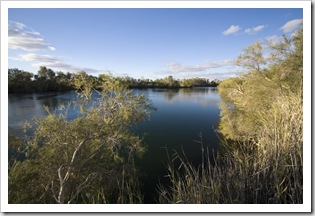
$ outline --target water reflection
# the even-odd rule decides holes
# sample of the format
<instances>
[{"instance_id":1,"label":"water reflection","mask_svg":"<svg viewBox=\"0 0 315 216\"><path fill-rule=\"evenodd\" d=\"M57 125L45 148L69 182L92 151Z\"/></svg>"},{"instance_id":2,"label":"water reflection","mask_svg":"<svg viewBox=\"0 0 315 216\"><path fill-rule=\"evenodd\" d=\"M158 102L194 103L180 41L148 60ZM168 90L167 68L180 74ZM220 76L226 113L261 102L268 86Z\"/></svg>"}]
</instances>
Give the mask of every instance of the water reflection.
<instances>
[{"instance_id":1,"label":"water reflection","mask_svg":"<svg viewBox=\"0 0 315 216\"><path fill-rule=\"evenodd\" d=\"M152 93L161 94L163 94L165 99L171 103L177 103L183 101L188 101L200 104L204 106L217 106L217 103L220 102L221 98L220 98L218 93L218 89L213 87L198 87L194 88L190 88L172 89L152 89Z\"/></svg>"},{"instance_id":2,"label":"water reflection","mask_svg":"<svg viewBox=\"0 0 315 216\"><path fill-rule=\"evenodd\" d=\"M9 94L8 106L9 106L8 112L9 122L9 131L19 135L23 134L23 125L26 121L32 123L34 118L41 118L47 114L43 106L49 107L49 111L52 112L60 113L60 107L76 99L76 94L73 90L69 92L47 93L14 94ZM137 94L144 94L158 106L163 107L163 104L180 105L177 112L191 106L191 104L198 104L204 107L217 107L217 103L221 101L217 88L209 87L202 87L198 88L165 89L151 89L133 90ZM68 114L68 118L72 119L78 116L77 110L73 107Z\"/></svg>"},{"instance_id":3,"label":"water reflection","mask_svg":"<svg viewBox=\"0 0 315 216\"><path fill-rule=\"evenodd\" d=\"M164 94L164 96L167 100L171 101L173 98L174 97L177 95L180 90L178 89L152 89L152 93L153 92L160 94L160 93Z\"/></svg>"},{"instance_id":4,"label":"water reflection","mask_svg":"<svg viewBox=\"0 0 315 216\"><path fill-rule=\"evenodd\" d=\"M47 114L44 108L45 106L48 107L50 112L54 112L59 113L61 105L66 105L75 98L75 94L72 92L63 93L65 92L58 93L41 93L19 94L9 94L8 101L8 114L9 134L13 133L14 134L22 137L24 133L23 129L23 125L27 122L33 126L34 118L41 118L47 115Z\"/></svg>"}]
</instances>

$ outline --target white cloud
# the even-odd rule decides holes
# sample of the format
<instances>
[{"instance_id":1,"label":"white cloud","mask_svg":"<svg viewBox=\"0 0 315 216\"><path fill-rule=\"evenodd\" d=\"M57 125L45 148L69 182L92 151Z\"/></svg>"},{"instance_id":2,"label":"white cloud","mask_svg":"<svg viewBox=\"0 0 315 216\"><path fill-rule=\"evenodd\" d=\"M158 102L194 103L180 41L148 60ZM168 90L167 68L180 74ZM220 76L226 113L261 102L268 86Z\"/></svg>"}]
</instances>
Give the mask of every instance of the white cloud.
<instances>
[{"instance_id":1,"label":"white cloud","mask_svg":"<svg viewBox=\"0 0 315 216\"><path fill-rule=\"evenodd\" d=\"M264 29L265 27L266 29L266 25L261 25L251 28L246 29L244 32L248 34L254 34Z\"/></svg>"},{"instance_id":2,"label":"white cloud","mask_svg":"<svg viewBox=\"0 0 315 216\"><path fill-rule=\"evenodd\" d=\"M49 50L53 51L57 49L56 48L46 42L39 32L36 32L29 28L25 25L22 23L11 21L9 21L8 30L8 47L11 49L21 49L27 51L32 51Z\"/></svg>"},{"instance_id":3,"label":"white cloud","mask_svg":"<svg viewBox=\"0 0 315 216\"><path fill-rule=\"evenodd\" d=\"M224 35L228 35L237 33L241 28L239 27L241 26L235 25L237 26L231 25L228 29L221 33Z\"/></svg>"},{"instance_id":4,"label":"white cloud","mask_svg":"<svg viewBox=\"0 0 315 216\"><path fill-rule=\"evenodd\" d=\"M24 54L19 56L21 60L28 61L35 61L45 63L52 63L59 62L63 59L61 57L57 57L49 55L41 55L30 53L26 54Z\"/></svg>"},{"instance_id":5,"label":"white cloud","mask_svg":"<svg viewBox=\"0 0 315 216\"><path fill-rule=\"evenodd\" d=\"M284 33L292 32L293 31L300 27L303 23L303 19L295 19L293 20L292 20L283 25L280 29L283 30Z\"/></svg>"},{"instance_id":6,"label":"white cloud","mask_svg":"<svg viewBox=\"0 0 315 216\"><path fill-rule=\"evenodd\" d=\"M187 65L183 65L179 63L175 62L166 64L164 65L168 68L166 69L168 70L164 71L158 73L165 74L173 74L194 72L201 72L214 68L218 68L232 65L232 61L230 60L223 60L225 61L214 62L208 61L202 64L198 65L191 65L193 66Z\"/></svg>"},{"instance_id":7,"label":"white cloud","mask_svg":"<svg viewBox=\"0 0 315 216\"><path fill-rule=\"evenodd\" d=\"M49 50L53 51L57 49L50 44L46 42L39 32L34 31L22 23L11 21L9 21L9 26L8 33L9 31L9 36L8 40L10 49L20 49L28 51L40 51ZM81 67L65 63L63 58L51 55L42 55L31 53L26 54L22 54L17 57L9 57L9 59L17 61L22 61L33 62L32 65L34 67L45 66L55 70L67 72L73 72L84 71L88 73L101 73L108 72L108 70L100 70L92 68L85 67Z\"/></svg>"},{"instance_id":8,"label":"white cloud","mask_svg":"<svg viewBox=\"0 0 315 216\"><path fill-rule=\"evenodd\" d=\"M84 71L88 73L101 73L108 72L108 70L100 70L92 68L75 66L64 62L62 57L58 57L50 55L40 55L32 53L28 53L28 54L19 55L19 57L18 58L14 57L10 57L10 59L15 60L33 62L32 66L35 67L45 66L54 70L68 72L73 72Z\"/></svg>"},{"instance_id":9,"label":"white cloud","mask_svg":"<svg viewBox=\"0 0 315 216\"><path fill-rule=\"evenodd\" d=\"M52 51L55 51L56 49L56 48L52 46L48 46L48 49Z\"/></svg>"}]
</instances>

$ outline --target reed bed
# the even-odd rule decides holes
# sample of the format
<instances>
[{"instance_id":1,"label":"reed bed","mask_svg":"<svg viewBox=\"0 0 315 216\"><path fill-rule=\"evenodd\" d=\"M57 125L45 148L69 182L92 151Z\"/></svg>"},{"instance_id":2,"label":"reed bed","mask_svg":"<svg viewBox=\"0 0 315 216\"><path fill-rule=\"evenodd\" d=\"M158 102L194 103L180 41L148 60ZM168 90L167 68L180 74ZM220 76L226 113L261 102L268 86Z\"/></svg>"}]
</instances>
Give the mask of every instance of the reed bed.
<instances>
[{"instance_id":1,"label":"reed bed","mask_svg":"<svg viewBox=\"0 0 315 216\"><path fill-rule=\"evenodd\" d=\"M264 122L262 130L255 139L244 141L233 141L221 140L224 151L220 151L216 156L210 149L204 149L202 144L201 151L202 163L198 166L194 166L187 158L184 152L180 153L176 152L169 157L168 170L168 177L170 181L170 185L166 186L159 185L158 190L160 203L204 204L243 204L247 203L260 204L280 204L284 203L295 204L299 204L303 203L303 119L302 98L301 94L293 94L291 95L281 96L273 105L271 109L261 114L260 121Z\"/></svg>"}]
</instances>

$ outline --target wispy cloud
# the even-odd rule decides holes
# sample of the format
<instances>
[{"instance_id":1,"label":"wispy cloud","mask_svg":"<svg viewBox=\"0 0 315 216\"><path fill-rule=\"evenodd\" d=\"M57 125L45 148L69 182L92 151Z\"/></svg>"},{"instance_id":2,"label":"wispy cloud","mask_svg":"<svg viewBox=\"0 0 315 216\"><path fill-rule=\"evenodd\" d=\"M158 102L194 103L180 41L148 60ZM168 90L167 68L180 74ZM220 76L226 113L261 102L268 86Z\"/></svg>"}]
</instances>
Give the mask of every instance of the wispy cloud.
<instances>
[{"instance_id":1,"label":"wispy cloud","mask_svg":"<svg viewBox=\"0 0 315 216\"><path fill-rule=\"evenodd\" d=\"M233 77L236 76L236 72L231 72L231 66L233 66L233 61L231 60L225 60L221 61L215 61L217 62L210 61L206 61L205 63L198 65L184 65L180 63L176 62L168 63L164 65L168 69L161 71L155 73L160 75L167 76L171 75L177 78L196 78L194 77L206 78L212 80L216 79L223 80L227 78ZM216 71L218 72L213 71L213 69L217 69L221 70L225 67L226 67L226 71L220 72Z\"/></svg>"},{"instance_id":2,"label":"wispy cloud","mask_svg":"<svg viewBox=\"0 0 315 216\"><path fill-rule=\"evenodd\" d=\"M8 33L9 37L8 36L9 49L19 49L32 52L41 51L52 51L56 50L56 48L44 40L40 33L33 30L24 24L19 22L9 21ZM55 70L63 71L68 72L73 72L84 71L88 73L101 73L108 72L108 70L102 70L91 68L85 67L81 67L66 63L62 57L55 56L51 55L41 55L33 53L26 53L28 54L23 54L16 57L9 57L9 59L17 61L23 61L32 62L33 67L45 66Z\"/></svg>"},{"instance_id":3,"label":"wispy cloud","mask_svg":"<svg viewBox=\"0 0 315 216\"><path fill-rule=\"evenodd\" d=\"M35 67L45 66L52 69L67 72L73 72L84 71L88 73L101 73L108 72L108 70L101 70L92 68L75 66L64 62L62 57L58 57L50 55L40 55L32 53L28 53L28 54L19 55L19 57L9 57L13 60L15 60L33 62L32 66Z\"/></svg>"},{"instance_id":4,"label":"wispy cloud","mask_svg":"<svg viewBox=\"0 0 315 216\"><path fill-rule=\"evenodd\" d=\"M166 64L164 65L168 68L167 69L166 71L162 71L161 73L168 74L180 73L195 72L200 72L205 71L212 68L216 68L233 65L231 60L225 60L223 61L216 62L208 61L199 65L191 65L193 66L187 65L183 65L180 63L175 62Z\"/></svg>"},{"instance_id":5,"label":"wispy cloud","mask_svg":"<svg viewBox=\"0 0 315 216\"><path fill-rule=\"evenodd\" d=\"M209 80L219 79L217 80L223 80L228 78L235 77L237 74L237 72L226 71L224 72L213 72L215 73L210 72L206 73L202 73L194 74L196 76L182 76L182 78L198 77L210 79Z\"/></svg>"},{"instance_id":6,"label":"wispy cloud","mask_svg":"<svg viewBox=\"0 0 315 216\"><path fill-rule=\"evenodd\" d=\"M252 28L248 28L243 32L249 34L254 34L264 29L265 27L266 29L266 25L260 25Z\"/></svg>"},{"instance_id":7,"label":"wispy cloud","mask_svg":"<svg viewBox=\"0 0 315 216\"><path fill-rule=\"evenodd\" d=\"M222 32L223 35L227 35L234 34L241 30L241 27L237 25L231 25L228 29Z\"/></svg>"},{"instance_id":8,"label":"wispy cloud","mask_svg":"<svg viewBox=\"0 0 315 216\"><path fill-rule=\"evenodd\" d=\"M63 59L60 57L58 57L50 55L40 55L32 53L27 53L29 54L24 54L19 56L20 58L20 60L29 61L35 61L47 64L48 63L56 63L61 61Z\"/></svg>"},{"instance_id":9,"label":"wispy cloud","mask_svg":"<svg viewBox=\"0 0 315 216\"><path fill-rule=\"evenodd\" d=\"M56 48L44 40L40 33L33 30L21 23L12 21L9 21L8 30L8 47L11 49L21 49L27 51L32 51L49 50L53 51L57 49Z\"/></svg>"},{"instance_id":10,"label":"wispy cloud","mask_svg":"<svg viewBox=\"0 0 315 216\"><path fill-rule=\"evenodd\" d=\"M285 33L291 32L297 29L302 26L303 22L303 19L295 19L290 21L289 21L280 28Z\"/></svg>"},{"instance_id":11,"label":"wispy cloud","mask_svg":"<svg viewBox=\"0 0 315 216\"><path fill-rule=\"evenodd\" d=\"M254 27L245 29L243 32L240 32L240 31L242 28L238 25L231 25L228 29L222 32L223 35L227 35L239 33L241 34L245 33L246 34L254 34L262 30L268 26L266 25L261 25Z\"/></svg>"}]
</instances>

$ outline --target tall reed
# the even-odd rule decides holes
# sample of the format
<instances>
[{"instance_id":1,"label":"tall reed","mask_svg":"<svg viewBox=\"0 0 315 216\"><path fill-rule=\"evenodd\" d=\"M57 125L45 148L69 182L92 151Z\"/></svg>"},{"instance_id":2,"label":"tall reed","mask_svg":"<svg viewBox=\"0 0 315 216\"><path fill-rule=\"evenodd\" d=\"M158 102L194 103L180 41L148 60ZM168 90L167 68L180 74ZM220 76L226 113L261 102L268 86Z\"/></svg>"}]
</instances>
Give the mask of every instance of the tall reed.
<instances>
[{"instance_id":1,"label":"tall reed","mask_svg":"<svg viewBox=\"0 0 315 216\"><path fill-rule=\"evenodd\" d=\"M159 203L180 203L191 204L214 203L218 204L225 203L233 204L242 203L263 203L271 204L288 203L292 204L303 203L303 119L302 98L301 94L288 94L280 96L269 111L261 113L260 120L264 122L262 130L255 139L240 142L236 141L230 142L222 139L222 144L225 150L214 156L211 150L201 148L202 163L196 167L188 161L186 156L177 152L169 157L168 172L168 177L171 182L169 186L159 186ZM179 162L178 166L174 165Z\"/></svg>"}]
</instances>

